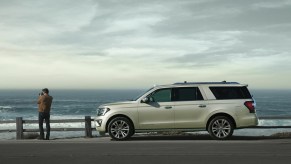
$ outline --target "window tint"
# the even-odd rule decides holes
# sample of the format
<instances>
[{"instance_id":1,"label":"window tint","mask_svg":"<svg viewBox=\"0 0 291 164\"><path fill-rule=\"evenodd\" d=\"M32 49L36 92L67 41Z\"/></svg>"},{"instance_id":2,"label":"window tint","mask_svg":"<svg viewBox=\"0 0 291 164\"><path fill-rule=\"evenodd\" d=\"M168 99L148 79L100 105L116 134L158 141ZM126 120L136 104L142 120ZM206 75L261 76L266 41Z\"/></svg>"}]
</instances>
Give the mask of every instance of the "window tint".
<instances>
[{"instance_id":1,"label":"window tint","mask_svg":"<svg viewBox=\"0 0 291 164\"><path fill-rule=\"evenodd\" d=\"M176 88L175 91L175 101L188 101L203 100L203 98L200 91L198 87L190 87L184 88L184 87L182 88Z\"/></svg>"},{"instance_id":2,"label":"window tint","mask_svg":"<svg viewBox=\"0 0 291 164\"><path fill-rule=\"evenodd\" d=\"M216 99L220 100L225 99L248 99L252 98L247 88L248 87L209 87L212 92L216 98Z\"/></svg>"},{"instance_id":3,"label":"window tint","mask_svg":"<svg viewBox=\"0 0 291 164\"><path fill-rule=\"evenodd\" d=\"M151 97L153 98L155 102L170 102L171 100L171 89L160 89L162 90L157 90L156 93L155 91Z\"/></svg>"}]
</instances>

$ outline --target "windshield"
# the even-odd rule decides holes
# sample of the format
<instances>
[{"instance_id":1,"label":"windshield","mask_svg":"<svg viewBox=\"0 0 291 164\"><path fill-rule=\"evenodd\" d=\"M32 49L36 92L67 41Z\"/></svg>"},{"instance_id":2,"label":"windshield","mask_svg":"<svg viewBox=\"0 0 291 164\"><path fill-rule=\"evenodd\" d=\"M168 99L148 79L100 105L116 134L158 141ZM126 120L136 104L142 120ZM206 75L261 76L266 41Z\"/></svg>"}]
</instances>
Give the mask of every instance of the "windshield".
<instances>
[{"instance_id":1,"label":"windshield","mask_svg":"<svg viewBox=\"0 0 291 164\"><path fill-rule=\"evenodd\" d=\"M132 100L132 101L136 101L137 100L142 96L149 91L153 89L153 87L143 92L141 93L143 94L141 94Z\"/></svg>"}]
</instances>

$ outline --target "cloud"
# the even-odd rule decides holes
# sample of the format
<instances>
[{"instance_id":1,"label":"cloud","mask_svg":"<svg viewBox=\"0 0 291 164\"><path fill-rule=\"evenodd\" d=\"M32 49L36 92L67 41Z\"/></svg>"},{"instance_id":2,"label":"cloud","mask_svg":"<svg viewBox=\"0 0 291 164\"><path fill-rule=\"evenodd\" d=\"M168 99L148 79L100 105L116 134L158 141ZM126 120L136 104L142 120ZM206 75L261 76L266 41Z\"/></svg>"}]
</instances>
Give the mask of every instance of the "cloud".
<instances>
[{"instance_id":1,"label":"cloud","mask_svg":"<svg viewBox=\"0 0 291 164\"><path fill-rule=\"evenodd\" d=\"M56 3L55 1L37 1L39 2L31 1L13 1L10 3L5 3L5 5L1 6L0 14L1 16L1 30L0 35L3 40L15 46L26 47L31 47L35 46L46 45L50 46L55 43L49 42L50 38L54 37L61 34L65 32L74 32L79 31L83 28L89 25L95 14L97 5L88 1L82 2L74 1L61 1Z\"/></svg>"},{"instance_id":2,"label":"cloud","mask_svg":"<svg viewBox=\"0 0 291 164\"><path fill-rule=\"evenodd\" d=\"M289 0L282 0L274 1L270 0L272 1L264 1L253 4L252 7L255 9L268 9L283 8L287 7L291 5L291 1Z\"/></svg>"},{"instance_id":3,"label":"cloud","mask_svg":"<svg viewBox=\"0 0 291 164\"><path fill-rule=\"evenodd\" d=\"M290 16L290 1L273 1L249 0L243 1L221 0L183 0L179 1L173 0L164 1L156 0L139 1L133 0L118 1L114 0L98 1L94 0L74 1L56 1L52 0L34 1L10 0L12 1L0 1L0 59L0 76L5 79L0 82L1 87L14 87L18 84L10 82L25 79L23 86L32 88L40 83L42 79L47 76L54 77L46 82L58 88L67 87L81 87L94 88L98 85L103 87L110 86L134 86L138 87L151 85L157 81L161 84L181 80L218 80L235 78L241 80L245 77L249 80L248 76L251 72L253 80L257 76L268 78L278 78L278 72L288 72L291 68L287 63L290 61ZM41 71L44 65L50 68ZM255 84L261 87L261 81Z\"/></svg>"}]
</instances>

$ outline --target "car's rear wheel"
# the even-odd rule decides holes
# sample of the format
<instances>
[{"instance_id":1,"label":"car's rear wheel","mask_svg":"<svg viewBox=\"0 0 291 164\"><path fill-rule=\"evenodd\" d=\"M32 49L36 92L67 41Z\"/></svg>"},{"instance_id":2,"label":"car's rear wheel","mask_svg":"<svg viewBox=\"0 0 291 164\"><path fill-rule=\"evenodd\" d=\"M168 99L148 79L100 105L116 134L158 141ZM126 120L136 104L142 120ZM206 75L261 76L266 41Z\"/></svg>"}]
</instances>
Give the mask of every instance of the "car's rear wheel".
<instances>
[{"instance_id":1,"label":"car's rear wheel","mask_svg":"<svg viewBox=\"0 0 291 164\"><path fill-rule=\"evenodd\" d=\"M234 125L232 121L232 120L225 116L216 116L218 117L214 117L210 122L208 127L208 131L212 138L219 140L223 140L228 139L232 136L234 129Z\"/></svg>"},{"instance_id":2,"label":"car's rear wheel","mask_svg":"<svg viewBox=\"0 0 291 164\"><path fill-rule=\"evenodd\" d=\"M108 132L110 136L113 140L117 140L121 141L122 140L126 140L130 138L133 135L134 131L132 123L126 118L124 117L117 117L110 121L110 122L108 126Z\"/></svg>"}]
</instances>

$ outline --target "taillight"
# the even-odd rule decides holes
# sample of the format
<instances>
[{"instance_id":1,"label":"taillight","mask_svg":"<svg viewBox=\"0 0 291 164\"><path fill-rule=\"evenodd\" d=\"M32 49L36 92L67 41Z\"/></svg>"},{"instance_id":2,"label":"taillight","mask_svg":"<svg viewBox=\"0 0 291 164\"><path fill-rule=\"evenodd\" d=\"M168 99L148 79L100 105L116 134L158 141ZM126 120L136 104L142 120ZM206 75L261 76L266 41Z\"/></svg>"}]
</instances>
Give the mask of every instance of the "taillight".
<instances>
[{"instance_id":1,"label":"taillight","mask_svg":"<svg viewBox=\"0 0 291 164\"><path fill-rule=\"evenodd\" d=\"M254 101L247 101L243 104L249 109L250 113L255 113L256 112L255 109Z\"/></svg>"}]
</instances>

